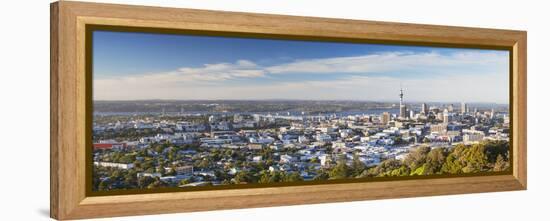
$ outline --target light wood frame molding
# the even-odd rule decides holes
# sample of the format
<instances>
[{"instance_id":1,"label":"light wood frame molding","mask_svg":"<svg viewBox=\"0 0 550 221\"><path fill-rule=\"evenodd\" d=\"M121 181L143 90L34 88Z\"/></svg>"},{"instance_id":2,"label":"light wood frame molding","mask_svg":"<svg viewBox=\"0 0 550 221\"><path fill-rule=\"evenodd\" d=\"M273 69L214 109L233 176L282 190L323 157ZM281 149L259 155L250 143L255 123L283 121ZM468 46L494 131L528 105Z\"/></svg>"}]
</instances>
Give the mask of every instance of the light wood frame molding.
<instances>
[{"instance_id":1,"label":"light wood frame molding","mask_svg":"<svg viewBox=\"0 0 550 221\"><path fill-rule=\"evenodd\" d=\"M51 4L51 139L50 147L51 193L51 217L58 219L71 219L197 211L347 201L501 191L523 190L527 188L527 108L527 63L527 33L522 31L457 27L306 17L184 9L73 2L62 1ZM443 44L469 45L473 47L503 47L511 49L512 111L512 156L513 174L507 175L481 176L377 182L351 183L239 189L109 196L87 196L85 188L85 116L86 107L85 44L85 28L86 24L96 24L193 30L289 36L338 38L343 39L367 39L371 41L390 41L432 45Z\"/></svg>"}]
</instances>

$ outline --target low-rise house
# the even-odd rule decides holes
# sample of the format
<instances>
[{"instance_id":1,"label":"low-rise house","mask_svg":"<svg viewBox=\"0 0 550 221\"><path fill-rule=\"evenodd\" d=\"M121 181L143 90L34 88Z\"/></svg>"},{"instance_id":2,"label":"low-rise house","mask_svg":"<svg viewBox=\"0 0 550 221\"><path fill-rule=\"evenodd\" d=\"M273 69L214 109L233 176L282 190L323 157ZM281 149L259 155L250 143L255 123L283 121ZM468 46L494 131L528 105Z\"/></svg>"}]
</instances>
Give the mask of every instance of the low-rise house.
<instances>
[{"instance_id":1,"label":"low-rise house","mask_svg":"<svg viewBox=\"0 0 550 221\"><path fill-rule=\"evenodd\" d=\"M251 150L261 150L263 147L263 145L259 143L251 143L247 145L247 148Z\"/></svg>"},{"instance_id":2,"label":"low-rise house","mask_svg":"<svg viewBox=\"0 0 550 221\"><path fill-rule=\"evenodd\" d=\"M262 156L254 156L252 159L253 162L261 162L262 160Z\"/></svg>"},{"instance_id":3,"label":"low-rise house","mask_svg":"<svg viewBox=\"0 0 550 221\"><path fill-rule=\"evenodd\" d=\"M320 142L330 142L332 141L332 137L330 135L326 134L317 134L315 137L316 140Z\"/></svg>"},{"instance_id":4,"label":"low-rise house","mask_svg":"<svg viewBox=\"0 0 550 221\"><path fill-rule=\"evenodd\" d=\"M104 162L97 162L97 161L93 163L95 166L106 167L110 167L122 169L130 169L134 167L134 164L131 163L127 164L122 163Z\"/></svg>"},{"instance_id":5,"label":"low-rise house","mask_svg":"<svg viewBox=\"0 0 550 221\"><path fill-rule=\"evenodd\" d=\"M141 173L137 173L137 175L136 175L138 179L142 177L150 177L152 178L159 177L159 178L163 176L159 173L153 173L143 172L139 172Z\"/></svg>"},{"instance_id":6,"label":"low-rise house","mask_svg":"<svg viewBox=\"0 0 550 221\"><path fill-rule=\"evenodd\" d=\"M290 163L296 161L296 157L286 154L282 155L280 157L280 162L283 163Z\"/></svg>"},{"instance_id":7,"label":"low-rise house","mask_svg":"<svg viewBox=\"0 0 550 221\"><path fill-rule=\"evenodd\" d=\"M93 145L93 149L96 150L101 150L99 149L106 150L112 150L110 149L120 150L124 149L127 147L126 143L94 143Z\"/></svg>"}]
</instances>

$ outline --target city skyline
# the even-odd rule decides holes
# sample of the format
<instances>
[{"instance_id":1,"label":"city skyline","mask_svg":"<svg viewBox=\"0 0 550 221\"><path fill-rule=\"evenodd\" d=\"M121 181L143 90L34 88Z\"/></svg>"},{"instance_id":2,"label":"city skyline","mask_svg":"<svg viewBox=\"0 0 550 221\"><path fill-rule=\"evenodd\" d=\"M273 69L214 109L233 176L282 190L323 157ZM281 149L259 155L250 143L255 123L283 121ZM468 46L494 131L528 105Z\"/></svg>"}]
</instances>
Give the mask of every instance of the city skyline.
<instances>
[{"instance_id":1,"label":"city skyline","mask_svg":"<svg viewBox=\"0 0 550 221\"><path fill-rule=\"evenodd\" d=\"M223 101L320 101L320 102L324 101L328 102L333 101L340 101L344 102L347 101L354 102L358 102L389 103L399 103L399 98L386 100L371 100L349 99L333 99L335 100L327 99L319 99L315 100L309 99L299 99L277 98L271 98L269 99L143 99L121 100L94 100L94 102L114 102L121 101L119 102L144 101L183 101L181 102L190 101L206 101L210 102ZM457 101L422 101L405 101L404 103L407 105L415 104L413 105L421 105L422 103L443 105L446 104L459 104L463 103L472 104L484 104L505 105L509 105L508 101L507 103L490 102L479 102Z\"/></svg>"},{"instance_id":2,"label":"city skyline","mask_svg":"<svg viewBox=\"0 0 550 221\"><path fill-rule=\"evenodd\" d=\"M94 32L94 100L337 100L398 102L396 90L401 84L406 91L405 102L490 103L509 104L508 51L361 44L232 38L130 33Z\"/></svg>"}]
</instances>

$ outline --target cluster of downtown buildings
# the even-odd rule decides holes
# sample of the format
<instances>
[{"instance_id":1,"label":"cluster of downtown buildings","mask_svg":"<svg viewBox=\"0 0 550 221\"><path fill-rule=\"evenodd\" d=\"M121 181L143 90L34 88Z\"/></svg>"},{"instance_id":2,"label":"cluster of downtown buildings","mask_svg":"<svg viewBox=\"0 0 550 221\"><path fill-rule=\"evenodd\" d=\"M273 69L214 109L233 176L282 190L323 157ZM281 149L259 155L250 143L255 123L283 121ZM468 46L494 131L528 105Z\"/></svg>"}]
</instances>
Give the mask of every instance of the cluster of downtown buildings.
<instances>
[{"instance_id":1,"label":"cluster of downtown buildings","mask_svg":"<svg viewBox=\"0 0 550 221\"><path fill-rule=\"evenodd\" d=\"M158 172L158 164L153 170L137 172L137 178L146 176L156 178L172 186L199 186L207 183L215 185L223 184L216 174L224 173L230 177L241 171L246 171L249 164L236 165L230 155L225 155L207 166L196 167L197 159L210 156L213 150L231 150L245 156L244 161L251 163L267 163L261 152L267 149L273 154L267 166L267 171L297 172L303 180L311 180L317 175L315 171L332 168L337 159L345 158L350 165L353 159L358 159L368 167L375 166L388 159L404 159L411 150L423 145L427 145L433 148L450 148L459 143L470 144L488 140L509 140L510 119L507 110L496 110L492 108L470 108L468 104L444 104L430 105L423 103L408 106L402 101L403 92L397 113L382 111L376 113L350 114L334 113L309 115L305 113L213 113L193 114L195 120L197 116L203 117L204 121L185 121L189 115L182 113L173 113L167 120L163 112L145 117L135 116L124 121L94 123L94 137L101 137L102 133L130 130L151 130L160 131L153 135L130 139L94 139L94 166L122 170L133 169L135 163L144 159L138 156L134 162L106 162L104 156L116 152L131 154L146 150L151 157L166 159L171 149L183 146L193 146L197 148L179 149L180 158L163 166L164 171L176 170L168 175ZM158 153L150 146L161 143L169 146ZM183 184L179 181L191 178L193 182Z\"/></svg>"}]
</instances>

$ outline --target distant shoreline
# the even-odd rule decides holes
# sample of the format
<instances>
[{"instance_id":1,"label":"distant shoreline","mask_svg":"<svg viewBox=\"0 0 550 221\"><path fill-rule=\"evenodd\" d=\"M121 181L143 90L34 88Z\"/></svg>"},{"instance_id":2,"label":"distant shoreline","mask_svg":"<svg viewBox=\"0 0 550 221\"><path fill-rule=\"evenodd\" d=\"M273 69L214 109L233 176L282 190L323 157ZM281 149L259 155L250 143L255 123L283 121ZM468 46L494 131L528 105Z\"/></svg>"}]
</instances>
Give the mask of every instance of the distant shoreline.
<instances>
[{"instance_id":1,"label":"distant shoreline","mask_svg":"<svg viewBox=\"0 0 550 221\"><path fill-rule=\"evenodd\" d=\"M203 102L213 103L218 102L310 102L343 102L366 103L377 103L390 104L399 103L399 100L378 100L380 101L372 100L341 100L325 99L327 100L320 99L316 100L300 99L209 99L211 100L205 99L139 99L137 100L93 100L94 103L109 103L122 102L120 103L129 102L184 102L188 103ZM460 104L464 101L407 101L404 103L411 104L421 104L423 103L436 105L439 104ZM467 104L472 105L509 105L509 103L491 102L466 102Z\"/></svg>"}]
</instances>

